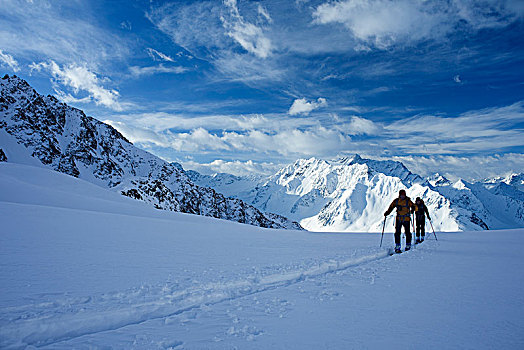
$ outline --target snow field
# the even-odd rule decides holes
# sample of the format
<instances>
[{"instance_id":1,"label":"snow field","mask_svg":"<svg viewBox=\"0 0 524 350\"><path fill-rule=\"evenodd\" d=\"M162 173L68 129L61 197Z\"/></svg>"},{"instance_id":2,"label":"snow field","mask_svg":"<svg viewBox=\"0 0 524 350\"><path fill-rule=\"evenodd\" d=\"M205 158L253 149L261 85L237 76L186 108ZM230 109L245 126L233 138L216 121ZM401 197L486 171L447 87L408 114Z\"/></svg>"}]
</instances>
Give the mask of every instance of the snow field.
<instances>
[{"instance_id":1,"label":"snow field","mask_svg":"<svg viewBox=\"0 0 524 350\"><path fill-rule=\"evenodd\" d=\"M263 229L214 219L156 210L83 181L44 169L14 164L0 164L0 348L89 349L377 349L421 349L492 348L519 349L524 346L524 280L524 229L457 233L438 233L439 241L428 241L409 252L389 257L386 251L378 248L380 234L318 233ZM389 234L384 237L385 247L393 245Z\"/></svg>"}]
</instances>

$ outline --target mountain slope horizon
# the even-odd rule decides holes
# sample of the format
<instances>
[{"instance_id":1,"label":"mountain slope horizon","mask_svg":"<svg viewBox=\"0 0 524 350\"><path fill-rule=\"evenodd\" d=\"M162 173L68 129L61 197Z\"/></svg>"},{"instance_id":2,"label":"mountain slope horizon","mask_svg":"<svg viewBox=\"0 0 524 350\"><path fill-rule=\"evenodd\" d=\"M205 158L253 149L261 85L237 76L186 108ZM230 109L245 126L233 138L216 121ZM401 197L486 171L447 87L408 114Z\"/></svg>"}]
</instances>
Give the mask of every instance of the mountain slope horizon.
<instances>
[{"instance_id":1,"label":"mountain slope horizon","mask_svg":"<svg viewBox=\"0 0 524 350\"><path fill-rule=\"evenodd\" d=\"M314 158L300 159L284 167L274 174L260 180L254 180L226 174L203 175L193 171L186 172L196 183L214 188L230 196L240 198L263 210L273 211L297 221L308 230L320 231L373 232L380 231L383 223L383 213L401 189L406 189L411 198L421 197L428 207L434 229L438 231L453 231L515 228L524 226L524 193L520 189L522 185L521 175L517 174L496 180L472 183L459 179L453 183L438 173L426 179L413 173L401 162L389 160L376 160L363 158L357 154L355 156L329 160ZM385 230L392 231L392 218ZM431 228L427 222L426 232Z\"/></svg>"},{"instance_id":2,"label":"mountain slope horizon","mask_svg":"<svg viewBox=\"0 0 524 350\"><path fill-rule=\"evenodd\" d=\"M149 203L156 208L219 218L262 227L273 228L302 229L299 224L277 214L264 213L239 199L228 198L212 189L195 185L187 176L178 164L170 163L136 147L119 132L111 126L86 115L80 110L59 101L53 96L44 96L39 94L24 80L16 76L5 75L0 81L0 148L5 162L29 163L33 165L45 166L74 177L78 177L126 196Z\"/></svg>"}]
</instances>

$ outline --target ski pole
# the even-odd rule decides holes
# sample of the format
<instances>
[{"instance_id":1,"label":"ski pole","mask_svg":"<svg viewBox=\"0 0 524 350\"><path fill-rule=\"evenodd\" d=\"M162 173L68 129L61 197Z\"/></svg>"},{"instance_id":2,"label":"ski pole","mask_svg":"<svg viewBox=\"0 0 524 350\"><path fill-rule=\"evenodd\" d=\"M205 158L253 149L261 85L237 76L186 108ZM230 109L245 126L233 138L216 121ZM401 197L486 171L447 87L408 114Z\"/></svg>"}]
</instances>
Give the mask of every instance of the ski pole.
<instances>
[{"instance_id":1,"label":"ski pole","mask_svg":"<svg viewBox=\"0 0 524 350\"><path fill-rule=\"evenodd\" d=\"M386 220L387 217L384 217L384 219L382 231L380 246L381 248L382 244L383 238L385 226Z\"/></svg>"},{"instance_id":2,"label":"ski pole","mask_svg":"<svg viewBox=\"0 0 524 350\"><path fill-rule=\"evenodd\" d=\"M430 222L430 226L431 224L432 230L433 232L436 240L438 241L435 231L433 227L432 222L433 221L429 220Z\"/></svg>"}]
</instances>

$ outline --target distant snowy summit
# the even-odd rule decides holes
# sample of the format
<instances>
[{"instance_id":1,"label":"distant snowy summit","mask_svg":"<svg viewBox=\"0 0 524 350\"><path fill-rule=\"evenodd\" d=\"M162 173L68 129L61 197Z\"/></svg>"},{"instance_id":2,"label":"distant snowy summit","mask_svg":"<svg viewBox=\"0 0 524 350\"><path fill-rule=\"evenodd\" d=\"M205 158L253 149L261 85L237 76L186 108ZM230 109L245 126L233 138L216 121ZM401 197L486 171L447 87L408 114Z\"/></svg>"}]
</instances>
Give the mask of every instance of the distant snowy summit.
<instances>
[{"instance_id":1,"label":"distant snowy summit","mask_svg":"<svg viewBox=\"0 0 524 350\"><path fill-rule=\"evenodd\" d=\"M358 155L334 160L300 159L268 177L240 177L227 174L203 175L193 171L185 171L178 163L168 163L153 155L134 146L112 127L58 101L54 96L41 96L23 79L6 75L0 82L0 162L4 161L42 166L82 179L132 198L146 202L157 208L220 218L263 227L297 229L304 228L317 231L380 231L383 220L383 213L401 188L407 189L410 198L422 197L429 209L435 230L448 231L492 229L524 227L524 174L519 174L473 183L460 180L453 182L438 173L426 179L411 172L400 161L364 159ZM392 231L391 218L386 229Z\"/></svg>"},{"instance_id":2,"label":"distant snowy summit","mask_svg":"<svg viewBox=\"0 0 524 350\"><path fill-rule=\"evenodd\" d=\"M519 189L522 184L522 174L489 182L471 183L461 180L454 183L439 174L425 178L411 172L400 162L371 160L356 156L329 161L315 158L301 159L283 168L272 176L250 183L250 179L224 174L209 176L199 174L195 172L188 173L196 183L215 188L229 196L240 198L260 209L278 213L298 222L306 229L317 231L362 231L367 232L380 231L383 223L383 214L400 189L405 188L411 198L421 197L428 207L435 230L446 231L474 230L524 227L524 193ZM393 220L389 219L387 230L392 231ZM429 223L426 230L431 230Z\"/></svg>"},{"instance_id":3,"label":"distant snowy summit","mask_svg":"<svg viewBox=\"0 0 524 350\"><path fill-rule=\"evenodd\" d=\"M44 96L37 93L26 81L16 76L5 75L0 81L0 161L45 166L55 170L90 182L117 192L129 197L149 203L157 208L230 220L252 225L270 228L301 229L300 225L278 214L266 213L237 198L227 198L222 194L211 188L197 185L188 177L179 164L167 162L134 146L114 128L91 117L87 116L80 110L62 103L52 96Z\"/></svg>"}]
</instances>

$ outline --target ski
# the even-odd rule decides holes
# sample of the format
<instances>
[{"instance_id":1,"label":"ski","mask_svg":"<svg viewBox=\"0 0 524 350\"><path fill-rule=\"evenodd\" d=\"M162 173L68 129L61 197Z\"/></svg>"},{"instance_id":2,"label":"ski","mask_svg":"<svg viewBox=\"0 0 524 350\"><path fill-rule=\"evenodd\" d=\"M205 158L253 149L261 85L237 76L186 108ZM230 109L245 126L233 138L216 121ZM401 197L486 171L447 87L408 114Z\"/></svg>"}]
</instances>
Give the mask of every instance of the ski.
<instances>
[{"instance_id":1,"label":"ski","mask_svg":"<svg viewBox=\"0 0 524 350\"><path fill-rule=\"evenodd\" d=\"M397 255L402 253L403 251L401 250L397 251L396 252L394 248L388 248L388 250L387 251L389 256Z\"/></svg>"}]
</instances>

